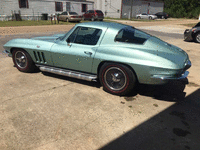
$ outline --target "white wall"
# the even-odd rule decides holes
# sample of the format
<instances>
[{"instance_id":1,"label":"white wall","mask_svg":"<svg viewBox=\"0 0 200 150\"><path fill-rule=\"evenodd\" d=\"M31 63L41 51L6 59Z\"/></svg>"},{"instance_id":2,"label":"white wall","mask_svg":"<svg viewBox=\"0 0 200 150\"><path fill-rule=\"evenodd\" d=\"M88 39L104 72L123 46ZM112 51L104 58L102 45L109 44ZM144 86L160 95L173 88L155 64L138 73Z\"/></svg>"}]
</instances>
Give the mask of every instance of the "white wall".
<instances>
[{"instance_id":1,"label":"white wall","mask_svg":"<svg viewBox=\"0 0 200 150\"><path fill-rule=\"evenodd\" d=\"M59 13L63 13L61 12L56 12L55 9L55 1L58 2L62 2L63 4L63 11L66 11L66 4L67 0L66 1L56 0L28 0L29 8L19 8L19 5L18 0L0 0L0 20L3 20L9 16L10 20L12 15L11 11L18 13L19 9L20 10L22 18L23 19L28 19L32 20L34 15L36 20L38 17L38 15L41 16L42 13L46 13L50 16L52 14ZM90 2L76 2L75 0L73 1L68 1L71 2L71 11L74 11L81 15L83 14L81 11L82 6L81 4L83 3L88 5L88 9L94 9L93 6L94 3ZM40 19L42 17L38 18Z\"/></svg>"},{"instance_id":2,"label":"white wall","mask_svg":"<svg viewBox=\"0 0 200 150\"><path fill-rule=\"evenodd\" d=\"M120 18L121 8L121 0L94 0L94 9L98 9L102 11L104 13L105 17Z\"/></svg>"}]
</instances>

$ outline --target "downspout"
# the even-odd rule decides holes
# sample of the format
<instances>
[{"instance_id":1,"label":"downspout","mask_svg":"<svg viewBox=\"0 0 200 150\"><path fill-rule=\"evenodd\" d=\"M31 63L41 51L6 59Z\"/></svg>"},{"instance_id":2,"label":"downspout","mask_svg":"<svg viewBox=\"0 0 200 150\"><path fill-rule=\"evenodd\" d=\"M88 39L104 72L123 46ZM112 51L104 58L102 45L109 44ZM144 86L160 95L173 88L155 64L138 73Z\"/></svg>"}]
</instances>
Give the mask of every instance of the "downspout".
<instances>
[{"instance_id":1,"label":"downspout","mask_svg":"<svg viewBox=\"0 0 200 150\"><path fill-rule=\"evenodd\" d=\"M130 18L132 21L132 10L133 0L131 0L131 9Z\"/></svg>"}]
</instances>

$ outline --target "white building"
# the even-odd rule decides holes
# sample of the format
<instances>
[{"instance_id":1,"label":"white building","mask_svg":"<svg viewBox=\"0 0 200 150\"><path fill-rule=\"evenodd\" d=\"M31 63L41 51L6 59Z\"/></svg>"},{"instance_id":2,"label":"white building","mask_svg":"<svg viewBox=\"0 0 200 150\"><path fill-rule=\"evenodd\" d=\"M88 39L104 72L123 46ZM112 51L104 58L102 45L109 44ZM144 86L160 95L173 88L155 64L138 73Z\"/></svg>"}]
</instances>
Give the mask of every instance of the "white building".
<instances>
[{"instance_id":1,"label":"white building","mask_svg":"<svg viewBox=\"0 0 200 150\"><path fill-rule=\"evenodd\" d=\"M32 20L35 19L41 19L41 15L44 14L48 14L49 18L51 14L56 14L60 13L64 11L72 11L76 12L81 15L88 10L93 9L94 9L94 2L87 0L0 0L0 20L11 20L12 18L12 14L21 12L21 15L22 19Z\"/></svg>"},{"instance_id":2,"label":"white building","mask_svg":"<svg viewBox=\"0 0 200 150\"><path fill-rule=\"evenodd\" d=\"M141 13L145 13L154 14L158 12L162 12L164 7L164 2L159 2L155 0L93 0L94 2L94 8L97 9L104 11L105 17L120 18L129 18L137 16L135 15ZM131 10L132 7L132 11ZM132 16L131 15L132 12Z\"/></svg>"}]
</instances>

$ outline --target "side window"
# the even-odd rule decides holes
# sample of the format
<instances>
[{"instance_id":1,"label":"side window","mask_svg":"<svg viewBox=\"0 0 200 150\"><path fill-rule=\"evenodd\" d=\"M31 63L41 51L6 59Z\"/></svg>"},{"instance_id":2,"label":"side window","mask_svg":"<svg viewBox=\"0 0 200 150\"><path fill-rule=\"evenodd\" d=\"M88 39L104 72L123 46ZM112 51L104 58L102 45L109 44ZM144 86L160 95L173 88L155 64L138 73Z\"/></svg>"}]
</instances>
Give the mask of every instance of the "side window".
<instances>
[{"instance_id":1,"label":"side window","mask_svg":"<svg viewBox=\"0 0 200 150\"><path fill-rule=\"evenodd\" d=\"M88 45L96 45L99 39L102 32L102 30L94 28L83 27L79 27L70 35L69 39L71 43L74 43Z\"/></svg>"},{"instance_id":2,"label":"side window","mask_svg":"<svg viewBox=\"0 0 200 150\"><path fill-rule=\"evenodd\" d=\"M115 40L115 41L129 43L138 44L142 44L151 36L143 32L133 28L126 28L121 30L120 30L118 34L116 35Z\"/></svg>"}]
</instances>

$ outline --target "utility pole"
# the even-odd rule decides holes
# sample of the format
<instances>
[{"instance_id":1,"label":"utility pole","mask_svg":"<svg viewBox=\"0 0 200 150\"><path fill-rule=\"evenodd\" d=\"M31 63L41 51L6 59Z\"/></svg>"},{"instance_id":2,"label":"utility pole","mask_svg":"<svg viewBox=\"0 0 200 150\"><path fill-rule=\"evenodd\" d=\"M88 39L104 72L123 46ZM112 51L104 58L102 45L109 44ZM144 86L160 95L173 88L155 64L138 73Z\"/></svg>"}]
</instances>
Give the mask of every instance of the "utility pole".
<instances>
[{"instance_id":1,"label":"utility pole","mask_svg":"<svg viewBox=\"0 0 200 150\"><path fill-rule=\"evenodd\" d=\"M131 9L130 18L132 21L132 12L133 0L131 0Z\"/></svg>"}]
</instances>

